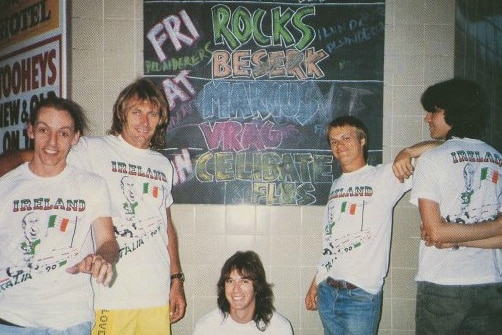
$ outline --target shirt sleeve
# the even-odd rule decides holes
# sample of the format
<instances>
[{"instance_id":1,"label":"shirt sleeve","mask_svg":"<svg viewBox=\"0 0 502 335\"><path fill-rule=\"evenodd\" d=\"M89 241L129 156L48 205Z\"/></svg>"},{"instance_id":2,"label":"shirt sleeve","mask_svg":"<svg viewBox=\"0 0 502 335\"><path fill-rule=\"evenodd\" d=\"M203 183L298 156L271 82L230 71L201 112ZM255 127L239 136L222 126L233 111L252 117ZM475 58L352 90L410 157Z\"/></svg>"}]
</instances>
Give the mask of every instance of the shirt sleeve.
<instances>
[{"instance_id":1,"label":"shirt sleeve","mask_svg":"<svg viewBox=\"0 0 502 335\"><path fill-rule=\"evenodd\" d=\"M112 215L111 202L109 190L106 182L103 178L96 175L93 175L92 181L88 181L91 185L89 189L93 191L92 202L92 221L100 217L111 217Z\"/></svg>"},{"instance_id":2,"label":"shirt sleeve","mask_svg":"<svg viewBox=\"0 0 502 335\"><path fill-rule=\"evenodd\" d=\"M435 172L434 165L429 157L421 156L417 161L413 177L413 185L410 197L410 203L418 206L418 198L428 199L440 203L440 190L437 189L439 184L437 181L437 177L438 173Z\"/></svg>"},{"instance_id":3,"label":"shirt sleeve","mask_svg":"<svg viewBox=\"0 0 502 335\"><path fill-rule=\"evenodd\" d=\"M90 149L90 143L86 137L81 137L76 145L72 146L67 157L67 163L87 171L92 171L91 167L90 154L91 150Z\"/></svg>"}]
</instances>

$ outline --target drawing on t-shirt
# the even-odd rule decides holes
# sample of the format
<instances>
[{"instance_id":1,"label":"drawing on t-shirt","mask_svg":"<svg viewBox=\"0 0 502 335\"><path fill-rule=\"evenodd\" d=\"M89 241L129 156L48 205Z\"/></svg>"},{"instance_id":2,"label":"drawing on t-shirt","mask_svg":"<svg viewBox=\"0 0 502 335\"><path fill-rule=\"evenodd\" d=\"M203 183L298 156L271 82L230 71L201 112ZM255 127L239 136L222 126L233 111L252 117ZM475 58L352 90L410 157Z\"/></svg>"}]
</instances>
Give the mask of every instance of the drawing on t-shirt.
<instances>
[{"instance_id":1,"label":"drawing on t-shirt","mask_svg":"<svg viewBox=\"0 0 502 335\"><path fill-rule=\"evenodd\" d=\"M127 174L120 179L120 186L124 199L121 208L122 210L121 217L114 219L114 228L117 238L140 239L150 236L158 232L162 218L159 210L163 195L161 188L152 182L144 182L142 183Z\"/></svg>"},{"instance_id":2,"label":"drawing on t-shirt","mask_svg":"<svg viewBox=\"0 0 502 335\"><path fill-rule=\"evenodd\" d=\"M497 212L497 196L490 198L489 194L496 194L500 193L489 191L490 188L496 188L499 181L499 172L489 167L476 168L474 164L466 163L463 170L464 187L458 198L460 205L459 211L455 214L447 214L445 218L447 222L463 223L480 222L488 219L492 219Z\"/></svg>"},{"instance_id":3,"label":"drawing on t-shirt","mask_svg":"<svg viewBox=\"0 0 502 335\"><path fill-rule=\"evenodd\" d=\"M76 228L77 218L73 220L63 215L51 214L44 216L37 212L33 211L26 214L21 221L21 226L23 230L23 238L17 243L11 259L14 263L8 265L5 269L5 274L9 277L15 277L25 273L42 273L52 271L66 264L68 260L78 254L79 249L73 245L75 241L73 239Z\"/></svg>"},{"instance_id":4,"label":"drawing on t-shirt","mask_svg":"<svg viewBox=\"0 0 502 335\"><path fill-rule=\"evenodd\" d=\"M123 214L123 218L126 220L119 220L114 222L114 227L116 235L122 236L133 237L133 230L135 230L137 226L136 215L136 210L139 204L140 197L135 185L133 178L129 176L124 176L120 181L120 187L125 198L125 200L122 204Z\"/></svg>"},{"instance_id":5,"label":"drawing on t-shirt","mask_svg":"<svg viewBox=\"0 0 502 335\"><path fill-rule=\"evenodd\" d=\"M344 201L340 203L334 202L328 203L328 219L325 228L325 239L323 245L323 253L321 261L321 265L325 267L328 271L332 266L333 262L339 257L355 250L363 245L367 241L371 239L371 231L363 228L363 216L365 203L363 199L362 203ZM336 238L333 234L333 229L337 229Z\"/></svg>"}]
</instances>

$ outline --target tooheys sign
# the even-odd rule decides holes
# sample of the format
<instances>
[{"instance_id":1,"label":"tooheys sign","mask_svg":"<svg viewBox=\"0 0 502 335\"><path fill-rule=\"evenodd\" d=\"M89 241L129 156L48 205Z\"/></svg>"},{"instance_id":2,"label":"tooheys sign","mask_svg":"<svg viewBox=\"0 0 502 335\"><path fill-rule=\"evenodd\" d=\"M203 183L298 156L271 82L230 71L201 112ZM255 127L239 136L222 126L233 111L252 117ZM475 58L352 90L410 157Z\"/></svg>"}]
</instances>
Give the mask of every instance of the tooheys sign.
<instances>
[{"instance_id":1,"label":"tooheys sign","mask_svg":"<svg viewBox=\"0 0 502 335\"><path fill-rule=\"evenodd\" d=\"M65 96L65 61L64 44L65 25L64 14L65 10L64 1L49 0L39 1L31 1L0 1L0 128L1 152L13 149L22 149L32 146L25 132L25 126L31 112L40 101L51 95Z\"/></svg>"}]
</instances>

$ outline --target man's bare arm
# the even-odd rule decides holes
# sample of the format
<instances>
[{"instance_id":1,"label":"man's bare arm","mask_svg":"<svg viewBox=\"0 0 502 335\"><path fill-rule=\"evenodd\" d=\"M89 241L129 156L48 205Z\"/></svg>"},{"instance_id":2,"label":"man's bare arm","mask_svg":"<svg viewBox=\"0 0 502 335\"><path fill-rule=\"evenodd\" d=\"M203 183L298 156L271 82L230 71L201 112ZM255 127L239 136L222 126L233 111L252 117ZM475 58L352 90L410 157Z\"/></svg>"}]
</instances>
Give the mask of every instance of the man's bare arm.
<instances>
[{"instance_id":1,"label":"man's bare arm","mask_svg":"<svg viewBox=\"0 0 502 335\"><path fill-rule=\"evenodd\" d=\"M316 310L317 310L318 307L317 302L317 296L318 286L316 282L316 277L314 276L308 291L305 298L305 303L306 309L311 311Z\"/></svg>"},{"instance_id":2,"label":"man's bare arm","mask_svg":"<svg viewBox=\"0 0 502 335\"><path fill-rule=\"evenodd\" d=\"M459 243L458 242L458 246L473 247L477 248L494 249L502 248L502 236L497 236L493 237L481 240L470 241Z\"/></svg>"},{"instance_id":3,"label":"man's bare arm","mask_svg":"<svg viewBox=\"0 0 502 335\"><path fill-rule=\"evenodd\" d=\"M429 140L431 141L423 141L402 150L396 156L394 160L393 167L393 171L396 177L402 182L413 174L414 168L412 163L412 159L420 157L423 153L429 150L438 146L444 142L442 141Z\"/></svg>"},{"instance_id":4,"label":"man's bare arm","mask_svg":"<svg viewBox=\"0 0 502 335\"><path fill-rule=\"evenodd\" d=\"M502 219L499 215L494 221L489 221L473 224L462 224L447 222L441 217L439 206L437 202L427 199L419 198L418 201L423 227L422 235L428 244L438 246L446 244L457 244L465 242L474 243L474 242L481 243L480 241L502 236ZM493 243L493 241L485 242L482 243ZM464 245L468 247L473 245Z\"/></svg>"},{"instance_id":5,"label":"man's bare arm","mask_svg":"<svg viewBox=\"0 0 502 335\"><path fill-rule=\"evenodd\" d=\"M186 301L183 284L182 280L171 280L170 297L169 296L170 303L170 322L174 323L182 319L184 316L186 308ZM170 261L170 271L171 275L181 273L182 269L179 254L177 233L172 220L170 209L169 207L167 210L167 223L168 245L168 249Z\"/></svg>"},{"instance_id":6,"label":"man's bare arm","mask_svg":"<svg viewBox=\"0 0 502 335\"><path fill-rule=\"evenodd\" d=\"M119 253L119 246L116 240L112 219L108 217L100 218L93 223L93 227L95 234L96 251L95 253L100 256L108 262L113 265L118 261Z\"/></svg>"},{"instance_id":7,"label":"man's bare arm","mask_svg":"<svg viewBox=\"0 0 502 335\"><path fill-rule=\"evenodd\" d=\"M479 248L488 249L495 249L502 248L502 235L495 236L484 239L476 240L461 242L456 242L442 243L439 241L432 241L427 235L422 224L421 228L422 238L425 242L426 246L434 246L440 249L449 248L456 248L460 246L467 247ZM502 213L500 213L496 220L500 219Z\"/></svg>"},{"instance_id":8,"label":"man's bare arm","mask_svg":"<svg viewBox=\"0 0 502 335\"><path fill-rule=\"evenodd\" d=\"M106 286L109 286L113 279L115 271L114 266L118 258L119 247L115 237L111 217L99 217L93 221L93 229L95 237L96 251L94 254L90 254L85 257L78 263L66 269L66 272L73 274L86 273L90 274L95 278L97 283L100 283Z\"/></svg>"},{"instance_id":9,"label":"man's bare arm","mask_svg":"<svg viewBox=\"0 0 502 335\"><path fill-rule=\"evenodd\" d=\"M25 162L30 162L33 158L33 150L15 150L13 151L8 151L0 155L0 176L2 176Z\"/></svg>"}]
</instances>

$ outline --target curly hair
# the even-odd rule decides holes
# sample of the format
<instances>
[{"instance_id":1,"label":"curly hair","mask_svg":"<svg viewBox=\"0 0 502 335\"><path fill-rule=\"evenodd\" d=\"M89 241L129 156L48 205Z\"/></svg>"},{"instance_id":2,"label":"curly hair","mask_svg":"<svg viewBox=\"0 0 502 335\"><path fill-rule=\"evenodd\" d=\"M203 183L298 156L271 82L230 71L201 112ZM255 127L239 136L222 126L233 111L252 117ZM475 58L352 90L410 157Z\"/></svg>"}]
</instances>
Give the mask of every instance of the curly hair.
<instances>
[{"instance_id":1,"label":"curly hair","mask_svg":"<svg viewBox=\"0 0 502 335\"><path fill-rule=\"evenodd\" d=\"M446 137L448 139L454 137L479 139L485 126L486 117L489 107L486 95L481 86L474 82L469 80L458 78L454 78L449 80L437 83L427 88L421 96L421 103L425 111L431 113L435 113L444 110L445 114L445 121L451 128Z\"/></svg>"},{"instance_id":2,"label":"curly hair","mask_svg":"<svg viewBox=\"0 0 502 335\"><path fill-rule=\"evenodd\" d=\"M130 100L136 98L143 101L146 101L159 108L160 114L160 121L156 128L153 136L150 142L150 148L155 149L161 149L165 147L166 130L169 119L169 107L166 99L162 91L151 81L145 78L139 78L121 91L113 107L113 115L112 128L106 133L113 135L120 135L126 122L126 111Z\"/></svg>"},{"instance_id":3,"label":"curly hair","mask_svg":"<svg viewBox=\"0 0 502 335\"><path fill-rule=\"evenodd\" d=\"M217 301L219 309L221 310L225 317L228 317L230 310L230 305L225 294L225 283L229 277L231 272L235 270L244 278L250 279L253 283L255 295L255 309L253 319L257 327L261 331L265 331L269 324L275 309L273 305L274 298L271 284L267 283L265 271L262 263L257 253L253 251L238 251L225 262L221 270L221 274L217 286L217 292L218 296Z\"/></svg>"}]
</instances>

